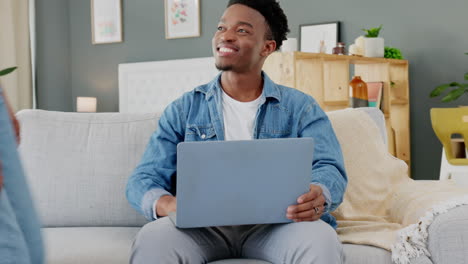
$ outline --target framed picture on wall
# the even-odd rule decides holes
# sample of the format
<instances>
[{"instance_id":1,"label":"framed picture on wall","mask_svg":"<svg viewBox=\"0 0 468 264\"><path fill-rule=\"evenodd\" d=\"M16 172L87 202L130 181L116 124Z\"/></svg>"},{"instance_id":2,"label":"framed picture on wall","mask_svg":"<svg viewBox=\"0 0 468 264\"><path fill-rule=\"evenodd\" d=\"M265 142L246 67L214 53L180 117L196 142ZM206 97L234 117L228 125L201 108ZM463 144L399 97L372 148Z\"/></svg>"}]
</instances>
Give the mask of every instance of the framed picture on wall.
<instances>
[{"instance_id":1,"label":"framed picture on wall","mask_svg":"<svg viewBox=\"0 0 468 264\"><path fill-rule=\"evenodd\" d=\"M91 16L92 38L92 43L97 44L118 43L123 41L122 13L122 0L91 0Z\"/></svg>"},{"instance_id":2,"label":"framed picture on wall","mask_svg":"<svg viewBox=\"0 0 468 264\"><path fill-rule=\"evenodd\" d=\"M332 54L332 51L339 41L340 27L340 22L330 22L304 25L300 25L300 51L302 52L323 53Z\"/></svg>"},{"instance_id":3,"label":"framed picture on wall","mask_svg":"<svg viewBox=\"0 0 468 264\"><path fill-rule=\"evenodd\" d=\"M166 39L187 38L200 36L200 0L164 0L165 6L165 27Z\"/></svg>"}]
</instances>

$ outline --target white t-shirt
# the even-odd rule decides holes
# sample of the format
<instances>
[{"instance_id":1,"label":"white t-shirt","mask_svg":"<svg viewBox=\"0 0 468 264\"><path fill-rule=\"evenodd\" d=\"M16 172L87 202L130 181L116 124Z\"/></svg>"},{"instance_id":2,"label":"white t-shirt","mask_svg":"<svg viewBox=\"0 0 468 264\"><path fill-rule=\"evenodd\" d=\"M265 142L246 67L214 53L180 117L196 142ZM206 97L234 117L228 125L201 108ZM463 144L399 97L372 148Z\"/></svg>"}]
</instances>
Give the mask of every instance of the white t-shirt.
<instances>
[{"instance_id":1,"label":"white t-shirt","mask_svg":"<svg viewBox=\"0 0 468 264\"><path fill-rule=\"evenodd\" d=\"M261 103L261 96L254 100L249 102L241 102L236 100L232 98L222 90L222 102L224 125L225 136L225 140L249 140L253 139L254 128L257 111Z\"/></svg>"}]
</instances>

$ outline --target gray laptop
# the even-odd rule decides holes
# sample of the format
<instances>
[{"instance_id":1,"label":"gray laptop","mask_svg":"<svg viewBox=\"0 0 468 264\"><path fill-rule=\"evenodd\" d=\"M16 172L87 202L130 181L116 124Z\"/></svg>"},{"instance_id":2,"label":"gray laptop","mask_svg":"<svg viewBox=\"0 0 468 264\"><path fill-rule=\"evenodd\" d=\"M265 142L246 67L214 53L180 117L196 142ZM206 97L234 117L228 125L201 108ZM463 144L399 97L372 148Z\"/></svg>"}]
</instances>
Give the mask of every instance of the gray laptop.
<instances>
[{"instance_id":1,"label":"gray laptop","mask_svg":"<svg viewBox=\"0 0 468 264\"><path fill-rule=\"evenodd\" d=\"M241 141L183 142L177 146L177 213L169 215L177 227L188 228L214 226L256 224L279 223L291 222L286 216L286 211L288 206L296 203L297 198L308 191L311 178L314 143L312 138L290 138L286 139L268 139Z\"/></svg>"}]
</instances>

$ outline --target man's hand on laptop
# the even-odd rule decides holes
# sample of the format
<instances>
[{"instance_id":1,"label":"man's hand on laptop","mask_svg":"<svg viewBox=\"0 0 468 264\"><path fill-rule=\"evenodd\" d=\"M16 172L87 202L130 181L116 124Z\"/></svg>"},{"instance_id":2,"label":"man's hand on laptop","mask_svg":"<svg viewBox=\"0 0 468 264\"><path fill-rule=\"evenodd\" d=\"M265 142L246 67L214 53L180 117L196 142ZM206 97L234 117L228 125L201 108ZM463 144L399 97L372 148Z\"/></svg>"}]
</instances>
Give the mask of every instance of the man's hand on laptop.
<instances>
[{"instance_id":1,"label":"man's hand on laptop","mask_svg":"<svg viewBox=\"0 0 468 264\"><path fill-rule=\"evenodd\" d=\"M286 215L288 219L291 219L296 222L309 221L314 221L319 219L322 215L325 209L325 204L326 200L322 192L322 188L319 186L311 184L310 187L310 191L300 196L297 200L298 205L292 205L287 208L287 213Z\"/></svg>"},{"instance_id":2,"label":"man's hand on laptop","mask_svg":"<svg viewBox=\"0 0 468 264\"><path fill-rule=\"evenodd\" d=\"M163 195L165 196L161 196L156 204L156 213L159 217L166 216L171 212L176 212L177 204L177 202L176 197L169 195Z\"/></svg>"}]
</instances>

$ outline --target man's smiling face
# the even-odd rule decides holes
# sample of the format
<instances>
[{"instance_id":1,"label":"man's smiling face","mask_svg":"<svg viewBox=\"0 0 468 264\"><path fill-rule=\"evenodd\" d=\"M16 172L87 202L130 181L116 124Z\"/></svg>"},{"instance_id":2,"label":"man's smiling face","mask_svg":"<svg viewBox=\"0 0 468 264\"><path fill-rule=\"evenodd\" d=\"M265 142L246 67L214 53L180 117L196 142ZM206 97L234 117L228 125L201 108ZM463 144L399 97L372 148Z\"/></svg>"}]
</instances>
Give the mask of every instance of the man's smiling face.
<instances>
[{"instance_id":1,"label":"man's smiling face","mask_svg":"<svg viewBox=\"0 0 468 264\"><path fill-rule=\"evenodd\" d=\"M238 72L248 72L254 70L261 69L264 60L269 53L267 48L267 44L275 41L266 39L266 34L269 29L264 17L256 10L241 4L236 4L227 8L220 20L215 34L212 41L214 55L216 62L216 67L220 70Z\"/></svg>"}]
</instances>

